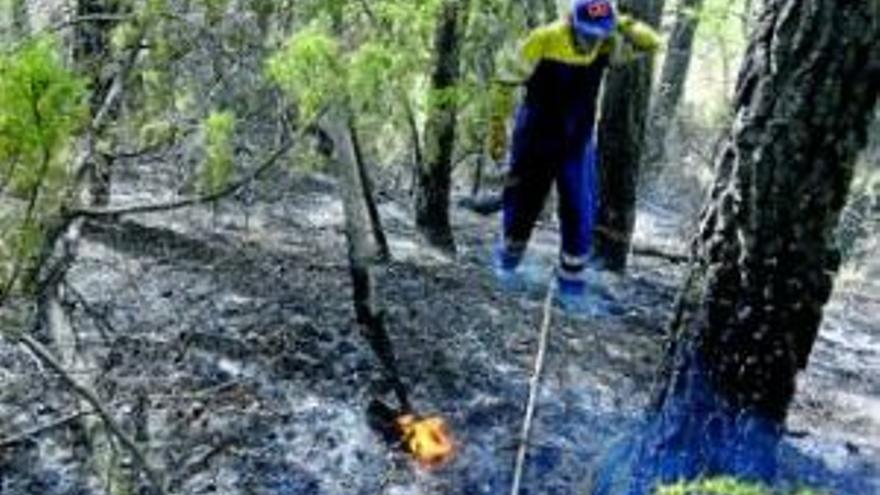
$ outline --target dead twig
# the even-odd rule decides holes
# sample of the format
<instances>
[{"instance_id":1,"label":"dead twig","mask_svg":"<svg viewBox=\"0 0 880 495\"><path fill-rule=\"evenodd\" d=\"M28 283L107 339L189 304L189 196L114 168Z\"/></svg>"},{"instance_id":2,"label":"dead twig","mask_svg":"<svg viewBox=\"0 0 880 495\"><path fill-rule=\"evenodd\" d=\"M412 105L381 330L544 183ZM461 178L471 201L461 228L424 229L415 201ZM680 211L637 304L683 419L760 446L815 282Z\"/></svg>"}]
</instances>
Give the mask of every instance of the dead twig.
<instances>
[{"instance_id":1,"label":"dead twig","mask_svg":"<svg viewBox=\"0 0 880 495\"><path fill-rule=\"evenodd\" d=\"M519 495L522 476L527 452L538 391L541 380L551 325L553 301L555 289L555 282L550 282L543 308L543 318L533 372L530 380L529 395L524 418L515 465L513 482L510 495Z\"/></svg>"},{"instance_id":2,"label":"dead twig","mask_svg":"<svg viewBox=\"0 0 880 495\"><path fill-rule=\"evenodd\" d=\"M635 256L651 258L655 258L667 261L674 264L685 264L690 262L690 257L683 254L667 252L658 248L651 246L633 246L632 253Z\"/></svg>"},{"instance_id":3,"label":"dead twig","mask_svg":"<svg viewBox=\"0 0 880 495\"><path fill-rule=\"evenodd\" d=\"M205 471L209 466L211 461L242 442L242 435L232 434L222 438L205 452L183 466L177 476L171 481L170 485L172 489L178 488L185 484L188 480Z\"/></svg>"},{"instance_id":4,"label":"dead twig","mask_svg":"<svg viewBox=\"0 0 880 495\"><path fill-rule=\"evenodd\" d=\"M62 280L61 283L64 287L66 292L72 295L74 301L82 310L95 324L103 340L102 345L110 340L110 336L119 334L111 322L106 312L100 311L94 307L80 291L66 280Z\"/></svg>"},{"instance_id":5,"label":"dead twig","mask_svg":"<svg viewBox=\"0 0 880 495\"><path fill-rule=\"evenodd\" d=\"M71 18L55 24L49 27L49 31L56 32L81 24L94 23L116 23L136 20L136 16L129 14L105 14L95 14L83 15Z\"/></svg>"},{"instance_id":6,"label":"dead twig","mask_svg":"<svg viewBox=\"0 0 880 495\"><path fill-rule=\"evenodd\" d=\"M108 411L101 400L93 391L79 383L76 379L72 377L46 347L28 335L21 335L20 342L44 363L59 375L64 383L93 407L95 412L101 419L110 432L119 439L123 447L130 453L158 494L166 494L162 478L159 472L149 464L144 453L135 442L122 428Z\"/></svg>"},{"instance_id":7,"label":"dead twig","mask_svg":"<svg viewBox=\"0 0 880 495\"><path fill-rule=\"evenodd\" d=\"M120 216L163 212L167 212L205 204L212 203L232 195L269 171L292 147L292 142L288 141L277 150L258 167L244 178L231 184L219 191L214 193L165 203L149 205L139 205L127 207L98 209L78 209L70 213L74 217L82 217L92 219L111 218Z\"/></svg>"},{"instance_id":8,"label":"dead twig","mask_svg":"<svg viewBox=\"0 0 880 495\"><path fill-rule=\"evenodd\" d=\"M691 258L683 254L667 252L652 246L644 246L632 245L631 249L631 253L636 256L659 258L677 264L682 264L690 262ZM605 235L616 242L631 244L629 238L621 232L605 227L597 226L595 231Z\"/></svg>"},{"instance_id":9,"label":"dead twig","mask_svg":"<svg viewBox=\"0 0 880 495\"><path fill-rule=\"evenodd\" d=\"M30 439L52 430L63 427L75 421L84 416L93 413L89 411L78 411L41 426L35 428L25 432L4 439L0 439L0 450L13 447Z\"/></svg>"}]
</instances>

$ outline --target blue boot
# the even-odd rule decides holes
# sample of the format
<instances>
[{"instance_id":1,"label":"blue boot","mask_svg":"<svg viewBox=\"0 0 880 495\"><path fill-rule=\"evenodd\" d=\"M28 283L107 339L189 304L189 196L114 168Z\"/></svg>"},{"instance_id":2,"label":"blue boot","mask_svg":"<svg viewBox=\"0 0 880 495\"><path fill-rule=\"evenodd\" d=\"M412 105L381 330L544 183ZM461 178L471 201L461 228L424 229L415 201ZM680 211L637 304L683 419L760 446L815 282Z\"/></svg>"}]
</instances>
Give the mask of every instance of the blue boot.
<instances>
[{"instance_id":1,"label":"blue boot","mask_svg":"<svg viewBox=\"0 0 880 495\"><path fill-rule=\"evenodd\" d=\"M522 254L512 253L506 249L500 241L493 249L492 264L493 271L502 289L506 291L516 291L524 289L525 283L517 269L522 260Z\"/></svg>"},{"instance_id":2,"label":"blue boot","mask_svg":"<svg viewBox=\"0 0 880 495\"><path fill-rule=\"evenodd\" d=\"M573 316L590 317L598 317L605 316L609 314L607 303L602 297L591 294L588 294L586 281L582 279L566 277L557 275L557 293L556 297L558 305L566 312Z\"/></svg>"}]
</instances>

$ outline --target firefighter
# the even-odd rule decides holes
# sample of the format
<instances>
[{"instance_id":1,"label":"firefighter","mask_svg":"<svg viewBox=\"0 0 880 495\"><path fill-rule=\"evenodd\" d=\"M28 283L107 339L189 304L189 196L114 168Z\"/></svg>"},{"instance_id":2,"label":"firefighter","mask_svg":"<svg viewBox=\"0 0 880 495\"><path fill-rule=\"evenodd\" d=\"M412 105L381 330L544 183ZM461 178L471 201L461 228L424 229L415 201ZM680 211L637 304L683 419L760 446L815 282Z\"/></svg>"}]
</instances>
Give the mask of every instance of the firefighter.
<instances>
[{"instance_id":1,"label":"firefighter","mask_svg":"<svg viewBox=\"0 0 880 495\"><path fill-rule=\"evenodd\" d=\"M514 91L519 84L525 85L525 96L516 113L503 200L503 234L494 251L494 267L503 284L508 285L519 280L522 260L533 228L553 184L557 187L559 203L558 214L561 227L561 244L559 264L556 272L559 300L563 307L576 310L585 304L586 280L585 275L597 207L597 147L595 129L598 96L604 72L609 65L632 60L640 54L657 52L661 44L659 35L647 25L617 12L610 0L573 0L570 12L562 19L536 29L528 36L520 50L515 64L518 77L495 81L492 98L495 109L490 128L490 152L494 160L500 163L506 150L506 122L515 105Z\"/></svg>"}]
</instances>

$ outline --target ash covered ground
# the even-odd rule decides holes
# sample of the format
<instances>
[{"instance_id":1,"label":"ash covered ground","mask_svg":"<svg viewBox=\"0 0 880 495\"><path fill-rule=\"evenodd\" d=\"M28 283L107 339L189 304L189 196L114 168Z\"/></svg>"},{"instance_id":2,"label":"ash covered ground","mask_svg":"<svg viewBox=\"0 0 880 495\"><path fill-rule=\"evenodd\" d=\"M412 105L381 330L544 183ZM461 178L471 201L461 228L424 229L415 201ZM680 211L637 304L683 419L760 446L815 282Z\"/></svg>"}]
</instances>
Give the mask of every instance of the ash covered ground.
<instances>
[{"instance_id":1,"label":"ash covered ground","mask_svg":"<svg viewBox=\"0 0 880 495\"><path fill-rule=\"evenodd\" d=\"M384 200L381 209L395 260L380 271L379 287L402 372L418 411L442 413L452 425L459 451L453 462L441 469L425 471L382 441L368 426L364 411L383 381L378 365L354 323L342 225L342 209L330 179L279 171L252 189L251 197L187 210L86 225L80 257L69 276L68 304L83 347L93 353L101 367L95 387L122 424L140 439L154 464L163 470L176 494L343 495L499 494L508 492L542 315L543 283L554 262L557 233L552 222L541 225L531 248L530 268L536 279L533 292L514 294L499 291L487 263L498 220L455 212L461 253L455 261L419 250L408 212L399 202ZM676 292L684 276L684 268L659 259L635 258L626 278L596 275L594 291L612 302L608 315L574 319L556 310L522 493L549 495L582 493L593 466L616 439L639 427L640 413L650 399ZM834 494L869 495L880 490L880 293L876 282L841 283L831 305L808 372L803 375L783 452L783 478L829 488ZM4 495L89 495L102 493L86 464L88 454L67 424L0 449L0 491ZM22 348L0 340L0 441L76 412L76 398ZM684 250L680 216L663 207L646 203L641 210L638 242ZM174 178L143 169L117 184L113 198L121 204L155 201L172 191ZM148 175L154 189L143 187Z\"/></svg>"}]
</instances>

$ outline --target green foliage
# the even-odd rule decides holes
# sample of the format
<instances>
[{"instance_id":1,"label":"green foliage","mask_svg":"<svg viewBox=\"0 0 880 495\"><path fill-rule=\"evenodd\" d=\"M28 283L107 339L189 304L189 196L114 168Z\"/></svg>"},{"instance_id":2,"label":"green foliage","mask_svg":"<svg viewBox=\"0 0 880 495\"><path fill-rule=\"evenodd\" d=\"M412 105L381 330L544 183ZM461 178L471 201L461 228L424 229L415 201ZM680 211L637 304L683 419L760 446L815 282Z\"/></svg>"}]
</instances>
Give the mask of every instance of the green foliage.
<instances>
[{"instance_id":1,"label":"green foliage","mask_svg":"<svg viewBox=\"0 0 880 495\"><path fill-rule=\"evenodd\" d=\"M203 122L202 127L206 156L201 175L203 190L210 194L218 192L228 185L233 173L234 163L233 157L234 153L232 139L235 127L235 116L230 112L212 112Z\"/></svg>"},{"instance_id":2,"label":"green foliage","mask_svg":"<svg viewBox=\"0 0 880 495\"><path fill-rule=\"evenodd\" d=\"M381 111L387 107L396 95L394 89L394 74L397 68L394 53L388 46L377 42L368 42L361 46L351 57L348 66L349 73L348 90L356 110L365 111Z\"/></svg>"},{"instance_id":3,"label":"green foliage","mask_svg":"<svg viewBox=\"0 0 880 495\"><path fill-rule=\"evenodd\" d=\"M394 44L401 57L408 58L420 65L430 61L432 36L438 10L441 4L441 0L427 0L419 2L414 2L406 0L384 0L374 4L373 12L378 23L381 27L381 31L372 33L374 37L380 37Z\"/></svg>"},{"instance_id":4,"label":"green foliage","mask_svg":"<svg viewBox=\"0 0 880 495\"><path fill-rule=\"evenodd\" d=\"M266 18L272 15L275 11L277 2L274 0L249 0L247 4L250 9L260 18Z\"/></svg>"},{"instance_id":5,"label":"green foliage","mask_svg":"<svg viewBox=\"0 0 880 495\"><path fill-rule=\"evenodd\" d=\"M755 483L746 482L730 477L721 477L691 482L681 482L674 485L659 488L656 493L658 495L780 495L779 492L775 492L765 486ZM791 495L820 495L810 490L799 490L791 493Z\"/></svg>"},{"instance_id":6,"label":"green foliage","mask_svg":"<svg viewBox=\"0 0 880 495\"><path fill-rule=\"evenodd\" d=\"M222 19L228 6L229 0L202 0L206 10L206 14L209 24L218 24Z\"/></svg>"},{"instance_id":7,"label":"green foliage","mask_svg":"<svg viewBox=\"0 0 880 495\"><path fill-rule=\"evenodd\" d=\"M140 145L144 148L156 148L173 141L178 130L171 121L161 119L156 119L145 122L140 128L139 137Z\"/></svg>"},{"instance_id":8,"label":"green foliage","mask_svg":"<svg viewBox=\"0 0 880 495\"><path fill-rule=\"evenodd\" d=\"M304 121L312 121L325 106L339 101L345 95L346 73L344 64L342 63L339 43L327 30L318 24L314 24L291 37L282 49L272 56L267 62L267 71L270 78L280 86L289 95L297 100Z\"/></svg>"},{"instance_id":9,"label":"green foliage","mask_svg":"<svg viewBox=\"0 0 880 495\"><path fill-rule=\"evenodd\" d=\"M17 192L25 192L38 187L43 179L63 173L63 164L55 160L69 143L70 136L84 121L87 116L85 101L86 89L83 80L64 68L53 41L47 38L39 38L10 54L0 56L0 164L2 175L9 176Z\"/></svg>"},{"instance_id":10,"label":"green foliage","mask_svg":"<svg viewBox=\"0 0 880 495\"><path fill-rule=\"evenodd\" d=\"M34 257L41 243L42 225L46 218L56 213L64 200L69 181L68 172L68 159L72 138L85 122L88 115L86 83L82 79L64 66L55 42L46 36L28 41L12 52L0 54L0 191L11 192L19 199L0 196L5 211L0 232L0 287L4 288L11 284L10 277L21 272L20 267Z\"/></svg>"},{"instance_id":11,"label":"green foliage","mask_svg":"<svg viewBox=\"0 0 880 495\"><path fill-rule=\"evenodd\" d=\"M311 121L322 108L341 103L348 104L357 117L358 127L363 129L362 141L365 151L381 145L385 151L403 136L409 136L406 108L420 109L427 105L428 93L424 90L432 65L433 28L439 0L413 2L409 0L379 0L366 3L331 1L301 3L303 15L311 20L308 26L296 32L267 62L267 73L295 102L303 120ZM424 96L424 101L412 101L414 95Z\"/></svg>"},{"instance_id":12,"label":"green foliage","mask_svg":"<svg viewBox=\"0 0 880 495\"><path fill-rule=\"evenodd\" d=\"M143 110L147 115L154 116L159 114L170 105L173 94L168 83L169 75L166 71L151 68L141 72L141 78L144 93Z\"/></svg>"},{"instance_id":13,"label":"green foliage","mask_svg":"<svg viewBox=\"0 0 880 495\"><path fill-rule=\"evenodd\" d=\"M129 48L132 45L137 42L140 34L140 31L134 23L130 22L123 22L118 25L111 31L110 38L110 45L114 52L118 53Z\"/></svg>"},{"instance_id":14,"label":"green foliage","mask_svg":"<svg viewBox=\"0 0 880 495\"><path fill-rule=\"evenodd\" d=\"M700 12L689 11L691 15L695 16L699 22L693 49L693 60L689 76L689 88L685 98L691 105L695 117L700 120L701 125L714 128L726 125L729 120L730 101L736 81L736 74L747 43L746 35L751 22L750 18L744 14L745 6L744 0L706 0Z\"/></svg>"},{"instance_id":15,"label":"green foliage","mask_svg":"<svg viewBox=\"0 0 880 495\"><path fill-rule=\"evenodd\" d=\"M441 91L430 91L430 79L434 66L434 38L440 7L445 0L378 0L362 3L358 2L304 0L296 2L299 19L307 20L267 62L267 74L292 99L303 121L311 121L322 108L340 103L348 104L355 116L362 149L371 161L396 163L410 159L415 142L411 123L421 128L430 109L457 104L460 130L459 153L468 154L481 151L489 129L490 99L489 83L495 76L494 60L502 47L510 47L512 52L526 32L521 8L513 8L503 0L470 1L468 12L463 13L462 75L460 85Z\"/></svg>"},{"instance_id":16,"label":"green foliage","mask_svg":"<svg viewBox=\"0 0 880 495\"><path fill-rule=\"evenodd\" d=\"M744 47L745 41L744 23L748 23L748 18L745 12L745 2L741 0L706 0L702 10L687 9L685 13L698 19L700 32L697 34L707 40L727 43L731 45L731 49Z\"/></svg>"},{"instance_id":17,"label":"green foliage","mask_svg":"<svg viewBox=\"0 0 880 495\"><path fill-rule=\"evenodd\" d=\"M167 12L169 7L168 0L146 0L146 4L144 14L146 18L157 16L164 12Z\"/></svg>"}]
</instances>

